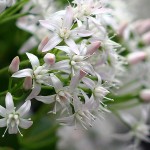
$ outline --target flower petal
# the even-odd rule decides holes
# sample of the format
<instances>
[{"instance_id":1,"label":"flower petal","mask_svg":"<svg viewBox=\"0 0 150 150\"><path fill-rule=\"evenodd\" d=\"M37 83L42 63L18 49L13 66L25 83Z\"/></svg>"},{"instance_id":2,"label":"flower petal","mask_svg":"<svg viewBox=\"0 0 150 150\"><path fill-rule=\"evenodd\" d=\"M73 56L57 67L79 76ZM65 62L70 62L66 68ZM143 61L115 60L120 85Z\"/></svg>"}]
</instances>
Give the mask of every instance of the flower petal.
<instances>
[{"instance_id":1,"label":"flower petal","mask_svg":"<svg viewBox=\"0 0 150 150\"><path fill-rule=\"evenodd\" d=\"M17 112L20 116L21 117L25 115L25 114L29 112L31 106L31 102L32 101L28 100L17 110Z\"/></svg>"},{"instance_id":2,"label":"flower petal","mask_svg":"<svg viewBox=\"0 0 150 150\"><path fill-rule=\"evenodd\" d=\"M10 134L17 134L18 130L16 125L13 127L12 128L10 124L8 130L9 135Z\"/></svg>"},{"instance_id":3,"label":"flower petal","mask_svg":"<svg viewBox=\"0 0 150 150\"><path fill-rule=\"evenodd\" d=\"M94 42L89 45L88 44L87 51L87 55L91 55L96 52L96 49L97 51L100 46L100 42L98 41L96 42Z\"/></svg>"},{"instance_id":4,"label":"flower petal","mask_svg":"<svg viewBox=\"0 0 150 150\"><path fill-rule=\"evenodd\" d=\"M5 117L6 117L6 109L0 105L0 116Z\"/></svg>"},{"instance_id":5,"label":"flower petal","mask_svg":"<svg viewBox=\"0 0 150 150\"><path fill-rule=\"evenodd\" d=\"M83 37L88 37L92 35L94 33L88 30L82 29L75 29L71 31L71 34L74 38L74 36Z\"/></svg>"},{"instance_id":6,"label":"flower petal","mask_svg":"<svg viewBox=\"0 0 150 150\"><path fill-rule=\"evenodd\" d=\"M40 63L38 57L30 53L26 53L26 54L30 61L33 69L35 70L39 65L40 67Z\"/></svg>"},{"instance_id":7,"label":"flower petal","mask_svg":"<svg viewBox=\"0 0 150 150\"><path fill-rule=\"evenodd\" d=\"M56 46L55 48L63 51L69 54L70 54L71 51L69 47L67 46Z\"/></svg>"},{"instance_id":8,"label":"flower petal","mask_svg":"<svg viewBox=\"0 0 150 150\"><path fill-rule=\"evenodd\" d=\"M69 60L64 60L60 61L56 63L52 66L50 67L55 70L59 70L67 73L70 73L70 70L71 68L69 64Z\"/></svg>"},{"instance_id":9,"label":"flower petal","mask_svg":"<svg viewBox=\"0 0 150 150\"><path fill-rule=\"evenodd\" d=\"M82 80L85 85L92 90L94 89L95 85L95 83L90 79L86 77L85 76Z\"/></svg>"},{"instance_id":10,"label":"flower petal","mask_svg":"<svg viewBox=\"0 0 150 150\"><path fill-rule=\"evenodd\" d=\"M73 11L71 6L68 6L66 9L66 13L64 19L64 20L63 24L64 22L63 27L69 29L70 29L72 25L73 19Z\"/></svg>"},{"instance_id":11,"label":"flower petal","mask_svg":"<svg viewBox=\"0 0 150 150\"><path fill-rule=\"evenodd\" d=\"M49 20L39 20L40 24L44 27L50 30L51 31L58 30L59 28L58 24L55 23Z\"/></svg>"},{"instance_id":12,"label":"flower petal","mask_svg":"<svg viewBox=\"0 0 150 150\"><path fill-rule=\"evenodd\" d=\"M6 109L9 111L13 111L14 109L14 104L13 99L11 93L8 92L6 95L5 99Z\"/></svg>"},{"instance_id":13,"label":"flower petal","mask_svg":"<svg viewBox=\"0 0 150 150\"><path fill-rule=\"evenodd\" d=\"M13 74L12 77L18 78L27 77L32 77L33 73L33 70L31 69L25 69L21 70Z\"/></svg>"},{"instance_id":14,"label":"flower petal","mask_svg":"<svg viewBox=\"0 0 150 150\"><path fill-rule=\"evenodd\" d=\"M55 100L56 95L53 95L49 96L36 96L35 99L44 103L49 104L53 103Z\"/></svg>"},{"instance_id":15,"label":"flower petal","mask_svg":"<svg viewBox=\"0 0 150 150\"><path fill-rule=\"evenodd\" d=\"M34 82L33 89L32 91L26 99L26 100L30 100L34 98L40 93L41 89L41 85Z\"/></svg>"},{"instance_id":16,"label":"flower petal","mask_svg":"<svg viewBox=\"0 0 150 150\"><path fill-rule=\"evenodd\" d=\"M19 127L20 127L24 129L28 129L33 123L33 121L28 121L30 120L20 118L20 120Z\"/></svg>"},{"instance_id":17,"label":"flower petal","mask_svg":"<svg viewBox=\"0 0 150 150\"><path fill-rule=\"evenodd\" d=\"M0 119L0 127L4 127L7 126L7 122L6 118L2 118L4 119Z\"/></svg>"},{"instance_id":18,"label":"flower petal","mask_svg":"<svg viewBox=\"0 0 150 150\"><path fill-rule=\"evenodd\" d=\"M71 49L75 54L79 55L80 53L78 47L74 41L75 40L73 40L69 38L70 39L65 39L65 43L70 47L70 51Z\"/></svg>"},{"instance_id":19,"label":"flower petal","mask_svg":"<svg viewBox=\"0 0 150 150\"><path fill-rule=\"evenodd\" d=\"M51 74L51 79L56 92L58 93L59 91L63 89L63 85L61 81L53 74Z\"/></svg>"},{"instance_id":20,"label":"flower petal","mask_svg":"<svg viewBox=\"0 0 150 150\"><path fill-rule=\"evenodd\" d=\"M42 52L46 52L52 49L59 44L62 40L63 39L58 36L59 35L54 35L47 43L42 50Z\"/></svg>"}]
</instances>

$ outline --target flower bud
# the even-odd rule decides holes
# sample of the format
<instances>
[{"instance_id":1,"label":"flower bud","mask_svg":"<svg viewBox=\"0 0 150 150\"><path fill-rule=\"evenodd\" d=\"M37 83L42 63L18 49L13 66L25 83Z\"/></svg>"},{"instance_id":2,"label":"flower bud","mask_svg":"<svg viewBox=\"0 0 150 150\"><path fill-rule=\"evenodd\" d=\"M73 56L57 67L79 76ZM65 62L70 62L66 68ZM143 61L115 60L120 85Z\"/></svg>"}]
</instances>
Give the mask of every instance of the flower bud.
<instances>
[{"instance_id":1,"label":"flower bud","mask_svg":"<svg viewBox=\"0 0 150 150\"><path fill-rule=\"evenodd\" d=\"M45 37L41 42L38 47L38 50L41 51L42 51L42 50L47 43L48 43L49 39L48 37Z\"/></svg>"},{"instance_id":2,"label":"flower bud","mask_svg":"<svg viewBox=\"0 0 150 150\"><path fill-rule=\"evenodd\" d=\"M26 77L23 84L23 88L26 90L30 90L32 87L32 78L30 77Z\"/></svg>"},{"instance_id":3,"label":"flower bud","mask_svg":"<svg viewBox=\"0 0 150 150\"><path fill-rule=\"evenodd\" d=\"M16 56L12 61L9 67L9 71L12 73L14 73L18 71L19 69L20 60L18 56Z\"/></svg>"},{"instance_id":4,"label":"flower bud","mask_svg":"<svg viewBox=\"0 0 150 150\"><path fill-rule=\"evenodd\" d=\"M122 23L119 27L117 32L119 36L123 36L125 30L128 25L128 22L123 22L125 23Z\"/></svg>"},{"instance_id":5,"label":"flower bud","mask_svg":"<svg viewBox=\"0 0 150 150\"><path fill-rule=\"evenodd\" d=\"M146 56L146 52L142 51L136 51L138 52L134 52L132 53L127 56L127 60L129 64L136 64L145 59L147 55Z\"/></svg>"},{"instance_id":6,"label":"flower bud","mask_svg":"<svg viewBox=\"0 0 150 150\"><path fill-rule=\"evenodd\" d=\"M55 55L51 53L47 53L44 57L44 62L48 65L53 65L55 62Z\"/></svg>"},{"instance_id":7,"label":"flower bud","mask_svg":"<svg viewBox=\"0 0 150 150\"><path fill-rule=\"evenodd\" d=\"M140 94L140 98L145 101L148 102L150 102L150 89L145 89L141 91Z\"/></svg>"},{"instance_id":8,"label":"flower bud","mask_svg":"<svg viewBox=\"0 0 150 150\"><path fill-rule=\"evenodd\" d=\"M100 86L96 87L94 90L94 94L96 97L100 97L101 98L108 94L110 92L104 88Z\"/></svg>"},{"instance_id":9,"label":"flower bud","mask_svg":"<svg viewBox=\"0 0 150 150\"><path fill-rule=\"evenodd\" d=\"M144 43L148 45L150 44L150 32L146 33L142 36L142 38Z\"/></svg>"}]
</instances>

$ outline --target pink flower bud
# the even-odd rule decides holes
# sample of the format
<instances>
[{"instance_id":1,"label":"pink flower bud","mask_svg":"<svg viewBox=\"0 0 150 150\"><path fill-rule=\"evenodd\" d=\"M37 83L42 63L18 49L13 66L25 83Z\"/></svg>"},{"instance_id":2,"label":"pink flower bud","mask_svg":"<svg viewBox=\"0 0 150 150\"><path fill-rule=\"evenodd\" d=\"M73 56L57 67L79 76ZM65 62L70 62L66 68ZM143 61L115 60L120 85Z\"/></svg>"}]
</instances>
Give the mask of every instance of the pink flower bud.
<instances>
[{"instance_id":1,"label":"pink flower bud","mask_svg":"<svg viewBox=\"0 0 150 150\"><path fill-rule=\"evenodd\" d=\"M147 55L146 56L146 52L142 51L136 51L138 52L134 52L132 53L127 56L127 60L129 64L136 64L145 59Z\"/></svg>"},{"instance_id":2,"label":"pink flower bud","mask_svg":"<svg viewBox=\"0 0 150 150\"><path fill-rule=\"evenodd\" d=\"M128 24L129 23L125 22L123 23L119 26L119 27L117 32L119 36L123 36L123 34Z\"/></svg>"},{"instance_id":3,"label":"pink flower bud","mask_svg":"<svg viewBox=\"0 0 150 150\"><path fill-rule=\"evenodd\" d=\"M79 80L80 80L87 75L87 73L81 70L80 71Z\"/></svg>"},{"instance_id":4,"label":"pink flower bud","mask_svg":"<svg viewBox=\"0 0 150 150\"><path fill-rule=\"evenodd\" d=\"M142 36L142 38L144 43L148 45L150 44L150 31L146 33Z\"/></svg>"},{"instance_id":5,"label":"pink flower bud","mask_svg":"<svg viewBox=\"0 0 150 150\"><path fill-rule=\"evenodd\" d=\"M12 61L9 67L9 71L12 73L14 73L18 71L19 69L20 60L18 56L16 56Z\"/></svg>"},{"instance_id":6,"label":"pink flower bud","mask_svg":"<svg viewBox=\"0 0 150 150\"><path fill-rule=\"evenodd\" d=\"M140 94L140 98L147 102L150 102L150 89L145 89L141 91Z\"/></svg>"},{"instance_id":7,"label":"pink flower bud","mask_svg":"<svg viewBox=\"0 0 150 150\"><path fill-rule=\"evenodd\" d=\"M146 19L144 20L140 20L136 22L135 22L134 26L136 31L140 34L142 34L148 31L149 31L150 27L150 19Z\"/></svg>"},{"instance_id":8,"label":"pink flower bud","mask_svg":"<svg viewBox=\"0 0 150 150\"><path fill-rule=\"evenodd\" d=\"M30 77L26 77L23 84L23 88L26 90L30 90L32 87L32 78Z\"/></svg>"},{"instance_id":9,"label":"pink flower bud","mask_svg":"<svg viewBox=\"0 0 150 150\"><path fill-rule=\"evenodd\" d=\"M55 55L51 53L47 53L44 57L44 60L47 65L53 65L55 62Z\"/></svg>"},{"instance_id":10,"label":"pink flower bud","mask_svg":"<svg viewBox=\"0 0 150 150\"><path fill-rule=\"evenodd\" d=\"M42 50L47 43L48 43L49 39L49 37L45 37L41 42L38 47L38 50L41 51L42 51Z\"/></svg>"},{"instance_id":11,"label":"pink flower bud","mask_svg":"<svg viewBox=\"0 0 150 150\"><path fill-rule=\"evenodd\" d=\"M92 43L87 47L87 55L91 55L97 51L101 44L101 42L100 41L96 41Z\"/></svg>"}]
</instances>

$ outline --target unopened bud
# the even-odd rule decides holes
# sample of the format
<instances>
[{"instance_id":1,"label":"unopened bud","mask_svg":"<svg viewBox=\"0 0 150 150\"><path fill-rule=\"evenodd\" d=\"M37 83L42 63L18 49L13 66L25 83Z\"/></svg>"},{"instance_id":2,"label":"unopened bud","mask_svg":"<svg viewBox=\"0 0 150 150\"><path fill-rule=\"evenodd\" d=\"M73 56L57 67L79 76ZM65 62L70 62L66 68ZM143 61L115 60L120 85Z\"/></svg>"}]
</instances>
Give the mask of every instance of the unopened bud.
<instances>
[{"instance_id":1,"label":"unopened bud","mask_svg":"<svg viewBox=\"0 0 150 150\"><path fill-rule=\"evenodd\" d=\"M150 32L146 33L142 36L142 38L144 43L148 45L150 44Z\"/></svg>"},{"instance_id":2,"label":"unopened bud","mask_svg":"<svg viewBox=\"0 0 150 150\"><path fill-rule=\"evenodd\" d=\"M95 88L94 91L94 95L97 97L101 97L101 98L108 94L110 92L104 88L100 86L99 86Z\"/></svg>"},{"instance_id":3,"label":"unopened bud","mask_svg":"<svg viewBox=\"0 0 150 150\"><path fill-rule=\"evenodd\" d=\"M129 23L125 22L123 23L119 26L119 27L117 32L119 36L123 36L125 30L128 24Z\"/></svg>"},{"instance_id":4,"label":"unopened bud","mask_svg":"<svg viewBox=\"0 0 150 150\"><path fill-rule=\"evenodd\" d=\"M80 80L88 74L82 70L80 70L79 80Z\"/></svg>"},{"instance_id":5,"label":"unopened bud","mask_svg":"<svg viewBox=\"0 0 150 150\"><path fill-rule=\"evenodd\" d=\"M92 43L87 47L87 54L90 55L91 55L97 51L101 44L101 42L100 41L96 41Z\"/></svg>"},{"instance_id":6,"label":"unopened bud","mask_svg":"<svg viewBox=\"0 0 150 150\"><path fill-rule=\"evenodd\" d=\"M12 61L9 67L9 71L12 73L14 73L18 71L19 69L20 60L18 56L16 56Z\"/></svg>"},{"instance_id":7,"label":"unopened bud","mask_svg":"<svg viewBox=\"0 0 150 150\"><path fill-rule=\"evenodd\" d=\"M146 52L142 51L136 51L138 52L134 52L132 53L127 56L127 60L129 64L136 64L145 59L147 55L146 56Z\"/></svg>"},{"instance_id":8,"label":"unopened bud","mask_svg":"<svg viewBox=\"0 0 150 150\"><path fill-rule=\"evenodd\" d=\"M150 89L145 89L141 91L140 94L140 98L145 101L148 102L150 102Z\"/></svg>"},{"instance_id":9,"label":"unopened bud","mask_svg":"<svg viewBox=\"0 0 150 150\"><path fill-rule=\"evenodd\" d=\"M30 90L32 87L32 78L30 77L26 77L23 84L23 88L26 90Z\"/></svg>"},{"instance_id":10,"label":"unopened bud","mask_svg":"<svg viewBox=\"0 0 150 150\"><path fill-rule=\"evenodd\" d=\"M147 33L145 32L149 31L150 27L150 19L146 19L144 20L140 20L134 23L134 25L136 32L138 32L140 34Z\"/></svg>"},{"instance_id":11,"label":"unopened bud","mask_svg":"<svg viewBox=\"0 0 150 150\"><path fill-rule=\"evenodd\" d=\"M49 40L48 36L47 38L46 36L41 42L38 47L38 50L41 51L42 51L42 50L48 42Z\"/></svg>"},{"instance_id":12,"label":"unopened bud","mask_svg":"<svg viewBox=\"0 0 150 150\"><path fill-rule=\"evenodd\" d=\"M51 53L47 53L44 57L44 60L47 65L53 65L55 62L55 55Z\"/></svg>"}]
</instances>

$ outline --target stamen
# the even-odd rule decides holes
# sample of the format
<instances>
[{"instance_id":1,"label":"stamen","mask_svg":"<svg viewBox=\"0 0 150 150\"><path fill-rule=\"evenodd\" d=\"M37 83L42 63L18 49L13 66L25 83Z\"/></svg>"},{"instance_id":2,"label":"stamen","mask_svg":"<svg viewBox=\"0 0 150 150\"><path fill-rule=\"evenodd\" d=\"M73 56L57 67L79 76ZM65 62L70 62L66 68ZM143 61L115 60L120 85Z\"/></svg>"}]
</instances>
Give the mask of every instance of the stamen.
<instances>
[{"instance_id":1,"label":"stamen","mask_svg":"<svg viewBox=\"0 0 150 150\"><path fill-rule=\"evenodd\" d=\"M7 130L5 130L3 135L1 136L4 137L8 129L8 125L6 129Z\"/></svg>"},{"instance_id":2,"label":"stamen","mask_svg":"<svg viewBox=\"0 0 150 150\"><path fill-rule=\"evenodd\" d=\"M23 137L23 135L17 125L17 129L21 136Z\"/></svg>"}]
</instances>

